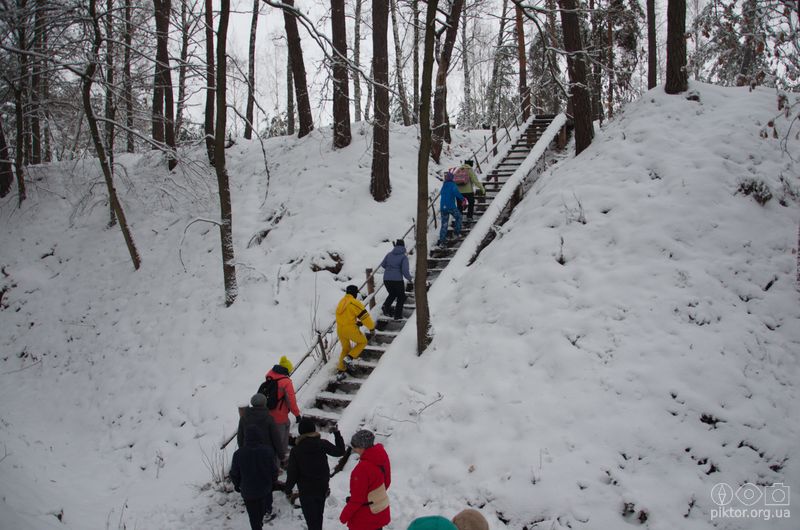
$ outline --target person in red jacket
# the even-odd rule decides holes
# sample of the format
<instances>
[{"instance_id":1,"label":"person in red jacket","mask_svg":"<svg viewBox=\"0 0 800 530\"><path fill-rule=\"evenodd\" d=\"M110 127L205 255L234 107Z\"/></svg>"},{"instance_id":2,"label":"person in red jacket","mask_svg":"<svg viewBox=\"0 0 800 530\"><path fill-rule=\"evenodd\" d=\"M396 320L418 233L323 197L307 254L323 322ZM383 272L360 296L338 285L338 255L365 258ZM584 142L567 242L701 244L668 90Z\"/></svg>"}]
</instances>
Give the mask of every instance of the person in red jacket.
<instances>
[{"instance_id":1,"label":"person in red jacket","mask_svg":"<svg viewBox=\"0 0 800 530\"><path fill-rule=\"evenodd\" d=\"M361 456L359 462L353 470L350 477L350 495L340 515L340 522L347 525L349 530L380 530L391 521L387 491L391 483L391 468L389 458L382 444L374 444L374 434L368 430L360 430L353 435L350 444L354 452Z\"/></svg>"},{"instance_id":2,"label":"person in red jacket","mask_svg":"<svg viewBox=\"0 0 800 530\"><path fill-rule=\"evenodd\" d=\"M291 362L283 355L278 364L274 365L272 369L266 374L266 378L276 380L278 387L278 403L275 408L270 409L270 413L277 427L280 438L280 442L283 449L282 454L285 455L282 464L284 468L289 454L288 446L290 427L289 412L291 412L299 422L301 414L296 401L295 391L290 376L293 366Z\"/></svg>"}]
</instances>

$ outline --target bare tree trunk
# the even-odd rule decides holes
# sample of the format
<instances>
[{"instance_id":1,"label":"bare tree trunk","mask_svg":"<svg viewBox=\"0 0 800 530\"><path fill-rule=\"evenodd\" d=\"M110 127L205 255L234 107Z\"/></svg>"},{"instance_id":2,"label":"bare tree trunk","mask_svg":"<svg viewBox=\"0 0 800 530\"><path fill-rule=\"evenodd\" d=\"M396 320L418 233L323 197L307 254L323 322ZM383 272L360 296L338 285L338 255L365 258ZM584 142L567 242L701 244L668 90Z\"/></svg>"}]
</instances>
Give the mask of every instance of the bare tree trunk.
<instances>
[{"instance_id":1,"label":"bare tree trunk","mask_svg":"<svg viewBox=\"0 0 800 530\"><path fill-rule=\"evenodd\" d=\"M613 118L614 86L615 82L614 45L614 38L613 27L615 15L614 6L610 4L607 11L607 35L608 57L608 72L609 78L607 100L607 115L609 120Z\"/></svg>"},{"instance_id":2,"label":"bare tree trunk","mask_svg":"<svg viewBox=\"0 0 800 530\"><path fill-rule=\"evenodd\" d=\"M154 67L153 88L152 109L152 140L159 145L163 144L165 139L164 124L164 101L163 88L161 84L160 75L159 54L157 51L156 60ZM152 149L158 149L154 145Z\"/></svg>"},{"instance_id":3,"label":"bare tree trunk","mask_svg":"<svg viewBox=\"0 0 800 530\"><path fill-rule=\"evenodd\" d=\"M26 198L26 189L23 165L24 159L24 122L23 99L23 91L18 87L14 87L15 103L16 138L15 163L15 167L18 186L18 206L21 207L22 203ZM19 82L21 84L25 78L21 76ZM20 65L22 65L22 60L20 57Z\"/></svg>"},{"instance_id":4,"label":"bare tree trunk","mask_svg":"<svg viewBox=\"0 0 800 530\"><path fill-rule=\"evenodd\" d=\"M252 136L252 132L254 116L255 88L255 55L257 27L259 11L261 0L253 0L253 7L250 31L250 35L248 59L248 89L244 135L245 139L251 140Z\"/></svg>"},{"instance_id":5,"label":"bare tree trunk","mask_svg":"<svg viewBox=\"0 0 800 530\"><path fill-rule=\"evenodd\" d=\"M373 49L374 95L374 104L375 120L373 138L373 152L370 191L373 198L380 203L385 200L391 195L391 187L389 169L389 100L388 85L389 81L388 68L388 6L386 0L372 0L372 14L373 30L372 39Z\"/></svg>"},{"instance_id":6,"label":"bare tree trunk","mask_svg":"<svg viewBox=\"0 0 800 530\"><path fill-rule=\"evenodd\" d=\"M404 126L409 126L411 123L411 118L408 106L408 101L406 95L403 76L403 52L399 36L399 31L397 23L397 17L396 13L397 9L396 0L391 0L390 4L393 32L393 37L395 49L396 77L398 89L399 101Z\"/></svg>"},{"instance_id":7,"label":"bare tree trunk","mask_svg":"<svg viewBox=\"0 0 800 530\"><path fill-rule=\"evenodd\" d=\"M106 5L105 27L106 31L106 66L105 107L104 111L105 117L104 129L105 135L105 145L108 164L112 179L114 174L114 140L115 130L114 126L115 114L115 106L113 96L115 76L114 67L114 39L113 22L114 0L107 0ZM109 200L109 227L113 226L117 221L112 202Z\"/></svg>"},{"instance_id":8,"label":"bare tree trunk","mask_svg":"<svg viewBox=\"0 0 800 530\"><path fill-rule=\"evenodd\" d=\"M597 57L591 64L591 79L590 83L591 89L590 93L593 117L593 119L599 119L601 126L604 119L604 115L602 99L602 45L593 41L586 44L586 49L590 48L596 53ZM595 36L599 35L600 17L596 8L595 0L589 0L590 19L591 27L591 35ZM571 105L571 99L569 104Z\"/></svg>"},{"instance_id":9,"label":"bare tree trunk","mask_svg":"<svg viewBox=\"0 0 800 530\"><path fill-rule=\"evenodd\" d=\"M742 58L738 75L736 77L736 86L744 86L749 85L754 76L753 67L756 53L755 49L756 43L756 37L758 29L758 7L755 0L744 0L742 7L742 14L744 35L744 41L742 45Z\"/></svg>"},{"instance_id":10,"label":"bare tree trunk","mask_svg":"<svg viewBox=\"0 0 800 530\"><path fill-rule=\"evenodd\" d=\"M174 102L168 46L169 24L171 9L171 0L154 0L154 6L156 26L156 38L157 42L156 65L157 70L156 81L160 88L160 93L163 97L163 128L164 142L169 150L168 157L168 167L171 171L177 165L175 135Z\"/></svg>"},{"instance_id":11,"label":"bare tree trunk","mask_svg":"<svg viewBox=\"0 0 800 530\"><path fill-rule=\"evenodd\" d=\"M413 106L412 119L414 124L419 123L419 107L420 103L419 96L419 85L420 81L419 76L419 28L420 24L419 17L419 0L412 0L412 8L413 18L412 20L413 28Z\"/></svg>"},{"instance_id":12,"label":"bare tree trunk","mask_svg":"<svg viewBox=\"0 0 800 530\"><path fill-rule=\"evenodd\" d=\"M648 44L648 89L654 88L657 84L657 72L658 68L657 61L657 45L656 29L655 0L646 0L647 18Z\"/></svg>"},{"instance_id":13,"label":"bare tree trunk","mask_svg":"<svg viewBox=\"0 0 800 530\"><path fill-rule=\"evenodd\" d=\"M45 106L43 110L42 116L44 120L42 135L43 147L43 160L46 162L52 162L52 156L50 118L51 114L49 108L49 103L50 93L49 88L51 75L49 71L50 66L48 59L41 59L43 72L41 83L41 101L45 101ZM48 38L48 34L49 30L46 15L43 11L42 16L44 20L42 36L42 54L49 57Z\"/></svg>"},{"instance_id":14,"label":"bare tree trunk","mask_svg":"<svg viewBox=\"0 0 800 530\"><path fill-rule=\"evenodd\" d=\"M667 10L667 62L665 92L669 94L676 94L688 90L688 75L686 71L686 49L685 32L686 0L669 0Z\"/></svg>"},{"instance_id":15,"label":"bare tree trunk","mask_svg":"<svg viewBox=\"0 0 800 530\"><path fill-rule=\"evenodd\" d=\"M498 86L500 71L500 63L499 56L503 46L506 21L506 16L508 5L508 0L503 0L501 9L500 24L497 41L494 54L492 73L487 92L489 100L488 115L490 119L498 115L496 112L498 100ZM500 121L498 116L497 124Z\"/></svg>"},{"instance_id":16,"label":"bare tree trunk","mask_svg":"<svg viewBox=\"0 0 800 530\"><path fill-rule=\"evenodd\" d=\"M552 49L550 52L552 64L552 68L556 70L552 74L556 77L560 71L558 64L557 50L561 48L557 35L557 25L555 15L557 8L555 0L547 0L547 18L548 34L550 41L550 45ZM560 105L559 92L556 90L551 90L550 112L555 114L560 111Z\"/></svg>"},{"instance_id":17,"label":"bare tree trunk","mask_svg":"<svg viewBox=\"0 0 800 530\"><path fill-rule=\"evenodd\" d=\"M576 148L576 156L590 145L594 134L592 120L591 102L587 86L586 68L583 57L584 51L582 43L576 0L560 0L561 15L565 48L568 53L567 62L570 81L570 91L575 128Z\"/></svg>"},{"instance_id":18,"label":"bare tree trunk","mask_svg":"<svg viewBox=\"0 0 800 530\"><path fill-rule=\"evenodd\" d=\"M131 56L132 36L133 30L131 18L131 0L125 0L124 11L124 41L123 88L125 104L126 126L126 149L129 154L135 151L134 135L133 130L134 124L133 103L132 86L131 63Z\"/></svg>"},{"instance_id":19,"label":"bare tree trunk","mask_svg":"<svg viewBox=\"0 0 800 530\"><path fill-rule=\"evenodd\" d=\"M467 25L468 21L467 14L467 7L465 4L462 14L462 55L464 83L464 92L463 123L468 129L474 126L472 115L471 75L469 57L469 42L467 32Z\"/></svg>"},{"instance_id":20,"label":"bare tree trunk","mask_svg":"<svg viewBox=\"0 0 800 530\"><path fill-rule=\"evenodd\" d=\"M519 95L521 108L524 122L530 115L530 90L527 84L527 67L525 38L522 9L519 4L515 4L516 31L517 37L517 48L519 64Z\"/></svg>"},{"instance_id":21,"label":"bare tree trunk","mask_svg":"<svg viewBox=\"0 0 800 530\"><path fill-rule=\"evenodd\" d=\"M234 256L234 248L232 232L232 208L228 176L226 168L225 145L226 119L227 110L226 101L226 45L229 15L230 11L230 0L221 0L217 38L217 59L216 108L217 106L215 133L215 169L218 181L221 221L220 226L221 249L225 294L225 305L229 306L233 304L238 294Z\"/></svg>"},{"instance_id":22,"label":"bare tree trunk","mask_svg":"<svg viewBox=\"0 0 800 530\"><path fill-rule=\"evenodd\" d=\"M34 38L33 45L34 51L40 55L32 59L30 99L30 126L32 144L31 159L31 164L40 164L42 159L42 143L41 124L40 120L41 116L41 72L43 72L41 55L43 55L43 50L42 46L45 22L44 17L44 4L43 0L36 0L36 6L34 14Z\"/></svg>"},{"instance_id":23,"label":"bare tree trunk","mask_svg":"<svg viewBox=\"0 0 800 530\"><path fill-rule=\"evenodd\" d=\"M2 116L0 113L0 198L6 197L10 191L13 181L14 176L10 159L10 154L3 129Z\"/></svg>"},{"instance_id":24,"label":"bare tree trunk","mask_svg":"<svg viewBox=\"0 0 800 530\"><path fill-rule=\"evenodd\" d=\"M204 120L204 130L207 154L211 165L215 162L214 146L215 142L214 124L215 118L214 114L215 100L215 72L213 30L213 13L212 0L205 0L205 29L206 51L206 94Z\"/></svg>"},{"instance_id":25,"label":"bare tree trunk","mask_svg":"<svg viewBox=\"0 0 800 530\"><path fill-rule=\"evenodd\" d=\"M363 0L355 0L354 42L353 49L353 61L356 67L360 69L360 46L362 14L362 4ZM356 73L353 77L354 99L355 121L358 122L362 120L361 101L361 95L360 74Z\"/></svg>"},{"instance_id":26,"label":"bare tree trunk","mask_svg":"<svg viewBox=\"0 0 800 530\"><path fill-rule=\"evenodd\" d=\"M431 92L434 52L435 18L438 0L428 0L425 27L420 112L419 116L420 130L420 145L418 155L418 174L417 213L415 227L416 249L415 292L415 300L417 343L417 354L421 355L427 348L432 340L430 313L427 295L428 259L427 225L428 213L428 170L431 142L430 116L431 104Z\"/></svg>"},{"instance_id":27,"label":"bare tree trunk","mask_svg":"<svg viewBox=\"0 0 800 530\"><path fill-rule=\"evenodd\" d=\"M116 192L111 169L97 124L91 101L91 91L94 77L99 59L99 52L102 42L102 37L98 17L96 13L96 0L89 0L88 7L94 34L92 53L85 72L82 78L82 97L83 105L93 142L106 183L110 201L114 214L117 219L125 241L135 269L139 269L141 260L129 229L123 209Z\"/></svg>"},{"instance_id":28,"label":"bare tree trunk","mask_svg":"<svg viewBox=\"0 0 800 530\"><path fill-rule=\"evenodd\" d=\"M345 0L331 0L331 11L332 39L334 50L333 66L333 148L342 148L348 146L351 142L351 134L350 125L348 73L346 61L347 51Z\"/></svg>"},{"instance_id":29,"label":"bare tree trunk","mask_svg":"<svg viewBox=\"0 0 800 530\"><path fill-rule=\"evenodd\" d=\"M290 136L295 134L295 117L294 92L294 86L292 74L291 59L291 53L287 53L287 132Z\"/></svg>"},{"instance_id":30,"label":"bare tree trunk","mask_svg":"<svg viewBox=\"0 0 800 530\"><path fill-rule=\"evenodd\" d=\"M442 148L442 144L445 137L450 132L445 129L449 126L446 119L446 78L457 34L460 16L464 0L453 0L452 7L447 19L448 25L445 41L441 49L439 57L436 78L436 86L434 94L431 156L435 162L439 164Z\"/></svg>"},{"instance_id":31,"label":"bare tree trunk","mask_svg":"<svg viewBox=\"0 0 800 530\"><path fill-rule=\"evenodd\" d=\"M313 121L308 92L300 37L297 26L297 22L294 14L289 10L284 9L283 13L292 70L299 118L299 126L298 137L301 138L309 134L313 129ZM284 0L284 4L294 7L294 0Z\"/></svg>"},{"instance_id":32,"label":"bare tree trunk","mask_svg":"<svg viewBox=\"0 0 800 530\"><path fill-rule=\"evenodd\" d=\"M370 121L370 110L372 102L373 96L373 83L369 82L367 86L367 94L365 107L364 112L364 121ZM370 67L369 75L369 79L373 80L374 64L373 62Z\"/></svg>"},{"instance_id":33,"label":"bare tree trunk","mask_svg":"<svg viewBox=\"0 0 800 530\"><path fill-rule=\"evenodd\" d=\"M181 137L181 131L183 127L183 117L186 101L186 76L188 64L188 56L191 24L188 18L188 9L187 0L181 0L181 39L180 60L178 72L179 77L178 84L178 97L175 124L176 143L180 141Z\"/></svg>"}]
</instances>

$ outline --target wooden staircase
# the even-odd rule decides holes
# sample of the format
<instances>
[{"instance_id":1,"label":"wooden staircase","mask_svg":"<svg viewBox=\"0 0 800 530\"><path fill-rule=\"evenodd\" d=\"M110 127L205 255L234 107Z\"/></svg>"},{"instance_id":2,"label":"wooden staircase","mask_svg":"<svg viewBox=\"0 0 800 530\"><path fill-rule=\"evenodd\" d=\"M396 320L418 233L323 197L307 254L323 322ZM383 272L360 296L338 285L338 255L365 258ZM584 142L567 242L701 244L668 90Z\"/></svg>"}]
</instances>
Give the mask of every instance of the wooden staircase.
<instances>
[{"instance_id":1,"label":"wooden staircase","mask_svg":"<svg viewBox=\"0 0 800 530\"><path fill-rule=\"evenodd\" d=\"M351 363L350 372L344 380L338 381L333 377L314 398L312 407L307 407L302 410L303 416L314 420L320 429L328 430L335 426L343 412L353 399L401 330L415 309L414 293L407 291L402 320L395 320L381 316L376 321L375 333L360 357ZM533 119L511 147L506 155L484 178L486 193L484 197L476 197L473 223L463 225L461 234L455 238L450 227L447 243L444 247L431 249L428 261L428 281L433 282L450 262L473 227L484 213L507 181L527 157L533 147L556 116L550 115L540 115Z\"/></svg>"}]
</instances>

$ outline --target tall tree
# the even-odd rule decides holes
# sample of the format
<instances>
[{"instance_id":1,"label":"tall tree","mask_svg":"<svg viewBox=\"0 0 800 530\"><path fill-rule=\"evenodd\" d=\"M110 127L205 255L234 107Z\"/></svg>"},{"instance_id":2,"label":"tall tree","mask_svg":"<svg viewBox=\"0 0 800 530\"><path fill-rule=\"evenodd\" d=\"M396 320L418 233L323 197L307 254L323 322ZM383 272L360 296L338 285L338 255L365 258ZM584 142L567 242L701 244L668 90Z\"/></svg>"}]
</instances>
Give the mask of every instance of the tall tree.
<instances>
[{"instance_id":1,"label":"tall tree","mask_svg":"<svg viewBox=\"0 0 800 530\"><path fill-rule=\"evenodd\" d=\"M408 106L403 76L403 51L399 36L399 30L397 22L397 4L396 0L391 0L390 5L393 33L393 37L395 49L396 77L397 86L400 108L404 126L409 126L411 123L411 117Z\"/></svg>"},{"instance_id":2,"label":"tall tree","mask_svg":"<svg viewBox=\"0 0 800 530\"><path fill-rule=\"evenodd\" d=\"M570 82L570 94L575 126L576 156L590 145L594 134L592 121L591 102L587 85L586 69L583 57L584 51L581 36L578 8L576 0L559 0L560 5L564 43L567 54L567 63Z\"/></svg>"},{"instance_id":3,"label":"tall tree","mask_svg":"<svg viewBox=\"0 0 800 530\"><path fill-rule=\"evenodd\" d=\"M466 127L473 127L472 110L471 76L470 65L470 51L467 27L468 20L467 13L467 6L465 5L462 11L462 24L463 28L461 33L462 61L462 67L464 79L464 97L463 116L462 121Z\"/></svg>"},{"instance_id":4,"label":"tall tree","mask_svg":"<svg viewBox=\"0 0 800 530\"><path fill-rule=\"evenodd\" d=\"M184 113L186 102L186 92L189 46L190 40L192 36L194 24L189 18L189 8L187 0L181 0L180 18L181 38L180 57L178 71L178 97L175 124L175 129L176 141L180 141L184 118Z\"/></svg>"},{"instance_id":5,"label":"tall tree","mask_svg":"<svg viewBox=\"0 0 800 530\"><path fill-rule=\"evenodd\" d=\"M331 0L331 14L333 53L333 145L336 149L348 146L351 141L349 102L349 81L346 61L347 55L345 0Z\"/></svg>"},{"instance_id":6,"label":"tall tree","mask_svg":"<svg viewBox=\"0 0 800 530\"><path fill-rule=\"evenodd\" d=\"M294 10L294 0L284 0L284 5L288 5L289 9L283 9L284 22L294 83L299 122L298 138L301 138L309 134L313 129L313 120L307 86L301 42Z\"/></svg>"},{"instance_id":7,"label":"tall tree","mask_svg":"<svg viewBox=\"0 0 800 530\"><path fill-rule=\"evenodd\" d=\"M361 34L362 8L363 0L355 0L354 29L353 62L356 68L360 68L360 44ZM353 76L355 122L360 122L362 117L361 106L361 94L360 75L356 72Z\"/></svg>"},{"instance_id":8,"label":"tall tree","mask_svg":"<svg viewBox=\"0 0 800 530\"><path fill-rule=\"evenodd\" d=\"M295 116L294 93L293 94L294 86L292 74L291 59L291 53L288 53L288 47L287 50L287 74L286 78L287 86L287 108L286 112L287 116L287 135L295 135Z\"/></svg>"},{"instance_id":9,"label":"tall tree","mask_svg":"<svg viewBox=\"0 0 800 530\"><path fill-rule=\"evenodd\" d=\"M10 154L3 129L2 116L0 113L0 198L5 197L10 191L13 181L13 173L10 158Z\"/></svg>"},{"instance_id":10,"label":"tall tree","mask_svg":"<svg viewBox=\"0 0 800 530\"><path fill-rule=\"evenodd\" d=\"M515 24L517 40L517 53L519 65L519 97L523 120L527 121L530 114L530 90L527 83L527 72L526 49L522 7L518 4L515 4Z\"/></svg>"},{"instance_id":11,"label":"tall tree","mask_svg":"<svg viewBox=\"0 0 800 530\"><path fill-rule=\"evenodd\" d=\"M373 51L374 95L374 106L375 120L373 138L373 150L370 191L374 199L379 202L386 200L391 194L391 187L389 171L389 98L388 86L389 82L388 69L388 6L386 0L372 0L373 33L372 37Z\"/></svg>"},{"instance_id":12,"label":"tall tree","mask_svg":"<svg viewBox=\"0 0 800 530\"><path fill-rule=\"evenodd\" d=\"M169 152L168 157L168 166L171 171L177 165L174 123L174 102L172 81L168 47L169 29L169 23L171 11L171 0L153 0L156 26L156 75L154 91L154 140L158 141L156 136L162 137ZM155 114L157 108L163 112L159 115ZM164 100L157 103L156 98Z\"/></svg>"},{"instance_id":13,"label":"tall tree","mask_svg":"<svg viewBox=\"0 0 800 530\"><path fill-rule=\"evenodd\" d=\"M226 45L230 8L230 0L221 0L217 38L216 108L215 145L214 149L215 161L214 165L217 177L220 202L220 214L221 220L219 224L225 295L225 306L233 305L238 293L234 256L234 250L232 220L232 208L225 154L225 140L227 109L226 101L227 71Z\"/></svg>"},{"instance_id":14,"label":"tall tree","mask_svg":"<svg viewBox=\"0 0 800 530\"><path fill-rule=\"evenodd\" d=\"M253 123L254 117L255 89L255 81L256 41L258 18L261 3L260 0L253 0L253 5L250 32L248 59L248 76L247 81L248 89L246 109L244 136L246 139L250 140L252 136Z\"/></svg>"},{"instance_id":15,"label":"tall tree","mask_svg":"<svg viewBox=\"0 0 800 530\"><path fill-rule=\"evenodd\" d=\"M106 47L105 76L106 80L105 93L105 107L104 111L105 117L104 128L108 162L113 176L114 169L114 149L116 110L116 104L114 100L115 80L115 67L114 44L115 40L113 15L114 11L114 0L107 0L105 21L106 39L105 37ZM115 222L115 216L112 208L110 213L112 224Z\"/></svg>"},{"instance_id":16,"label":"tall tree","mask_svg":"<svg viewBox=\"0 0 800 530\"><path fill-rule=\"evenodd\" d=\"M31 157L31 164L41 164L42 156L41 109L41 83L43 70L42 57L46 53L43 47L45 27L44 0L36 0L34 15L34 33L33 48L37 56L32 60L31 69L31 80L29 116L32 146Z\"/></svg>"},{"instance_id":17,"label":"tall tree","mask_svg":"<svg viewBox=\"0 0 800 530\"><path fill-rule=\"evenodd\" d=\"M648 44L648 89L654 88L657 84L657 73L658 68L657 57L657 46L655 4L655 0L646 0L647 18Z\"/></svg>"},{"instance_id":18,"label":"tall tree","mask_svg":"<svg viewBox=\"0 0 800 530\"><path fill-rule=\"evenodd\" d=\"M419 29L419 0L412 0L412 5L413 43L413 107L412 120L414 124L419 123L419 107L420 103L419 94L419 38L420 34Z\"/></svg>"},{"instance_id":19,"label":"tall tree","mask_svg":"<svg viewBox=\"0 0 800 530\"><path fill-rule=\"evenodd\" d=\"M123 40L124 44L123 57L123 95L125 106L126 140L126 149L129 154L135 152L134 133L133 89L131 65L131 51L133 39L133 28L131 16L132 4L132 0L124 0L124 31Z\"/></svg>"},{"instance_id":20,"label":"tall tree","mask_svg":"<svg viewBox=\"0 0 800 530\"><path fill-rule=\"evenodd\" d=\"M123 234L124 239L135 269L139 269L141 261L138 251L136 247L114 185L113 175L99 129L92 105L92 85L99 61L99 52L103 39L100 28L99 18L96 11L96 0L89 0L88 7L89 20L92 25L93 33L92 49L87 66L81 77L83 109L85 113L93 143L107 187L111 208Z\"/></svg>"},{"instance_id":21,"label":"tall tree","mask_svg":"<svg viewBox=\"0 0 800 530\"><path fill-rule=\"evenodd\" d=\"M508 0L502 0L502 4L500 16L500 25L494 53L492 71L487 92L489 99L488 111L487 114L490 119L496 119L499 125L499 115L497 111L500 90L499 90L501 71L501 66L503 62L505 35L505 28L507 20L506 16L508 8Z\"/></svg>"},{"instance_id":22,"label":"tall tree","mask_svg":"<svg viewBox=\"0 0 800 530\"><path fill-rule=\"evenodd\" d=\"M15 104L16 137L15 166L18 188L18 206L26 199L26 190L23 166L27 164L26 154L29 150L25 148L26 143L30 144L25 128L25 103L27 99L27 81L29 73L26 52L28 48L27 41L27 0L17 0L17 17L15 30L17 35L17 47L24 52L17 55L18 65L18 78L13 85Z\"/></svg>"},{"instance_id":23,"label":"tall tree","mask_svg":"<svg viewBox=\"0 0 800 530\"><path fill-rule=\"evenodd\" d=\"M439 163L442 149L442 144L445 137L449 132L446 114L446 94L447 90L446 81L453 49L457 35L460 17L463 6L465 0L454 0L447 18L447 28L445 41L441 48L438 59L438 64L436 76L436 85L434 94L431 156L435 162Z\"/></svg>"},{"instance_id":24,"label":"tall tree","mask_svg":"<svg viewBox=\"0 0 800 530\"><path fill-rule=\"evenodd\" d=\"M676 94L688 90L688 74L686 70L686 49L685 30L686 0L669 0L667 8L667 65L665 91L669 94Z\"/></svg>"},{"instance_id":25,"label":"tall tree","mask_svg":"<svg viewBox=\"0 0 800 530\"><path fill-rule=\"evenodd\" d=\"M206 62L206 94L204 118L204 132L209 163L213 165L215 160L214 148L215 142L214 124L215 120L214 105L215 107L215 69L213 35L213 13L212 0L205 0L205 8L204 12L205 22Z\"/></svg>"},{"instance_id":26,"label":"tall tree","mask_svg":"<svg viewBox=\"0 0 800 530\"><path fill-rule=\"evenodd\" d=\"M415 302L417 342L417 354L421 355L432 341L429 306L427 296L427 266L428 250L427 246L428 204L428 171L431 143L430 115L431 105L431 90L434 55L434 40L437 0L428 0L425 24L422 80L419 116L420 130L420 142L418 154L418 172L417 213L415 227L416 249L415 294Z\"/></svg>"}]
</instances>

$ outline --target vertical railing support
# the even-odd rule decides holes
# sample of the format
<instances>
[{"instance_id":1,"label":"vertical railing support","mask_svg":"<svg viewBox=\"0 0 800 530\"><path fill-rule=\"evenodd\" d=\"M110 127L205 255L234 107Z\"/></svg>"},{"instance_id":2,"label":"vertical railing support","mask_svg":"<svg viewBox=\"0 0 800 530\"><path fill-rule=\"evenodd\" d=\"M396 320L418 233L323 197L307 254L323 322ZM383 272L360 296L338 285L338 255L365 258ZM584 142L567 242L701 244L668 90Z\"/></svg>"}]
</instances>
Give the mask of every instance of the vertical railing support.
<instances>
[{"instance_id":1,"label":"vertical railing support","mask_svg":"<svg viewBox=\"0 0 800 530\"><path fill-rule=\"evenodd\" d=\"M366 271L367 279L367 286L368 296L374 294L375 290L374 278L373 273L373 269L367 267ZM371 296L369 301L369 305L370 309L374 308L376 304L374 299L375 298Z\"/></svg>"},{"instance_id":2,"label":"vertical railing support","mask_svg":"<svg viewBox=\"0 0 800 530\"><path fill-rule=\"evenodd\" d=\"M497 156L498 151L497 150L497 133L496 135L497 127L493 124L491 130L492 134L492 138L493 148L492 150L493 156Z\"/></svg>"}]
</instances>

